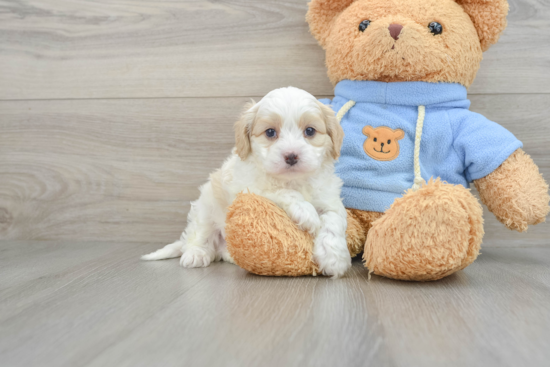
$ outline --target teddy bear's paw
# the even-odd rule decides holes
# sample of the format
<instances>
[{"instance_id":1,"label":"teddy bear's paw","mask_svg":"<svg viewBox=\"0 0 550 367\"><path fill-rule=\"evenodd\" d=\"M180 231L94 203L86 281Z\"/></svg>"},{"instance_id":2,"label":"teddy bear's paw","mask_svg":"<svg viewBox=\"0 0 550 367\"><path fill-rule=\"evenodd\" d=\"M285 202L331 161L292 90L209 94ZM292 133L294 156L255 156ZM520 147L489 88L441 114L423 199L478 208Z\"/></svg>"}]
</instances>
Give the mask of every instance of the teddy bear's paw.
<instances>
[{"instance_id":1,"label":"teddy bear's paw","mask_svg":"<svg viewBox=\"0 0 550 367\"><path fill-rule=\"evenodd\" d=\"M415 192L410 190L401 198L397 199L384 215L374 223L367 236L363 259L370 272L395 279L421 281L427 281L440 279L466 267L476 259L484 232L481 206L475 197L464 186L447 184L438 180L430 181Z\"/></svg>"},{"instance_id":2,"label":"teddy bear's paw","mask_svg":"<svg viewBox=\"0 0 550 367\"><path fill-rule=\"evenodd\" d=\"M188 247L180 258L180 265L183 267L188 268L205 267L209 266L212 260L212 256L205 250L199 247Z\"/></svg>"},{"instance_id":3,"label":"teddy bear's paw","mask_svg":"<svg viewBox=\"0 0 550 367\"><path fill-rule=\"evenodd\" d=\"M228 253L237 265L254 274L269 276L299 276L315 274L319 273L318 266L312 261L313 239L311 235L299 229L292 221L287 212L270 200L256 194L239 194L228 209L225 229Z\"/></svg>"},{"instance_id":4,"label":"teddy bear's paw","mask_svg":"<svg viewBox=\"0 0 550 367\"><path fill-rule=\"evenodd\" d=\"M531 157L519 148L497 169L485 177L474 181L475 185L479 192L481 200L496 217L501 222L510 229L522 232L527 230L529 225L535 225L544 221L550 210L549 203L548 185Z\"/></svg>"},{"instance_id":5,"label":"teddy bear's paw","mask_svg":"<svg viewBox=\"0 0 550 367\"><path fill-rule=\"evenodd\" d=\"M347 247L347 244L344 236L337 236L331 233L321 230L321 231L315 240L313 251L313 258L323 275L332 277L334 279L338 278L344 275L347 270L351 267L351 257Z\"/></svg>"},{"instance_id":6,"label":"teddy bear's paw","mask_svg":"<svg viewBox=\"0 0 550 367\"><path fill-rule=\"evenodd\" d=\"M287 211L288 215L297 226L304 231L308 232L313 235L314 235L318 232L321 225L321 221L319 216L316 210L311 203L304 201L296 201L290 205Z\"/></svg>"}]
</instances>

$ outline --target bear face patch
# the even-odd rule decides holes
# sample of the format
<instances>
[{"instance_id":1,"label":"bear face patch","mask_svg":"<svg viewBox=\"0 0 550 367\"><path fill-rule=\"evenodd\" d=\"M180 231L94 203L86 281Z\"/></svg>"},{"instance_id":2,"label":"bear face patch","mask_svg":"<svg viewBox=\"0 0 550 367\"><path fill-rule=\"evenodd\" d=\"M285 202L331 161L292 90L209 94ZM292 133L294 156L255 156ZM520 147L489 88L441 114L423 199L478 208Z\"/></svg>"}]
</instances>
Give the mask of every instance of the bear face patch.
<instances>
[{"instance_id":1,"label":"bear face patch","mask_svg":"<svg viewBox=\"0 0 550 367\"><path fill-rule=\"evenodd\" d=\"M367 137L363 146L365 152L372 158L379 161L390 161L395 159L399 156L400 150L398 140L404 138L405 134L403 130L399 129L394 130L388 127L383 126L375 128L371 126L365 126L362 131Z\"/></svg>"}]
</instances>

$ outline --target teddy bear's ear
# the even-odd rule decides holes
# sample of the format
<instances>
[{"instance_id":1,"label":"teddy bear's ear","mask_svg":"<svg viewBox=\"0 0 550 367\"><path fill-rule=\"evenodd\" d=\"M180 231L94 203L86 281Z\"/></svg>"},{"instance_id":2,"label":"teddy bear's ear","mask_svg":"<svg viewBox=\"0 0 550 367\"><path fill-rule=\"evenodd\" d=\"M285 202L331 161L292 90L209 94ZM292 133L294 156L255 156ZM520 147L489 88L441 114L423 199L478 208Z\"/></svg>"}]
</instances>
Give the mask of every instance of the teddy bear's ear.
<instances>
[{"instance_id":1,"label":"teddy bear's ear","mask_svg":"<svg viewBox=\"0 0 550 367\"><path fill-rule=\"evenodd\" d=\"M323 48L327 39L331 31L333 23L337 15L343 11L356 0L312 0L309 4L309 9L306 16L306 19L309 24L310 31L318 41Z\"/></svg>"},{"instance_id":2,"label":"teddy bear's ear","mask_svg":"<svg viewBox=\"0 0 550 367\"><path fill-rule=\"evenodd\" d=\"M480 41L482 50L485 51L493 44L497 42L502 32L506 27L507 23L506 18L509 8L507 0L455 0L464 10L470 17L477 31Z\"/></svg>"}]
</instances>

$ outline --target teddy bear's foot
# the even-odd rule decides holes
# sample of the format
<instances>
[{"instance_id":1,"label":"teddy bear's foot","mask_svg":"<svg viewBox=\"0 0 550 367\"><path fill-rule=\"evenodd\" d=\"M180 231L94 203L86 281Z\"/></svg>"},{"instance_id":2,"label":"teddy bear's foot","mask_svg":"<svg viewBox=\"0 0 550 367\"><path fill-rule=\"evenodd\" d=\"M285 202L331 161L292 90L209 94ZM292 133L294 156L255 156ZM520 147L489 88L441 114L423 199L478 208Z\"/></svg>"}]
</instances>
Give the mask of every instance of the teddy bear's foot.
<instances>
[{"instance_id":1,"label":"teddy bear's foot","mask_svg":"<svg viewBox=\"0 0 550 367\"><path fill-rule=\"evenodd\" d=\"M234 262L245 270L259 275L274 276L297 276L319 274L319 269L313 261L313 240L310 234L299 229L283 210L266 198L253 194L239 194L228 210L226 222L226 234L227 248Z\"/></svg>"},{"instance_id":2,"label":"teddy bear's foot","mask_svg":"<svg viewBox=\"0 0 550 367\"><path fill-rule=\"evenodd\" d=\"M368 234L363 259L370 272L394 279L418 281L427 281L440 279L466 267L474 261L478 255L483 235L482 209L477 199L463 186L446 184L438 180L431 180L415 192L410 190L401 198L397 199L382 217L374 223Z\"/></svg>"}]
</instances>

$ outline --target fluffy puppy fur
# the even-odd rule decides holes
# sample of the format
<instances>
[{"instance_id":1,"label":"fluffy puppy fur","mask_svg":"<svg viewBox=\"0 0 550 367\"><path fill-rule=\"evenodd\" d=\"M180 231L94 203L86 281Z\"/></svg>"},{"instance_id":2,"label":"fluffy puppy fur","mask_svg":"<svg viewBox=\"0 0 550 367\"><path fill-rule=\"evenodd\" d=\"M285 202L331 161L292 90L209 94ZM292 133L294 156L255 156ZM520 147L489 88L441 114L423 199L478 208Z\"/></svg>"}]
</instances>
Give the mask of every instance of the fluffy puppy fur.
<instances>
[{"instance_id":1,"label":"fluffy puppy fur","mask_svg":"<svg viewBox=\"0 0 550 367\"><path fill-rule=\"evenodd\" d=\"M180 264L185 267L206 267L213 261L223 260L233 262L226 248L225 235L226 210L240 192L250 192L267 198L283 209L300 228L314 236L313 259L323 274L328 276L339 277L351 266L351 259L346 242L347 214L340 198L341 181L334 173L334 161L338 158L343 139L343 132L331 109L321 104L310 94L297 88L289 87L275 90L266 95L260 102L248 104L240 119L235 125L236 147L220 169L210 175L210 180L200 188L201 194L198 200L192 203L188 218L188 225L179 240L143 257L144 260L157 260L181 256Z\"/></svg>"}]
</instances>

